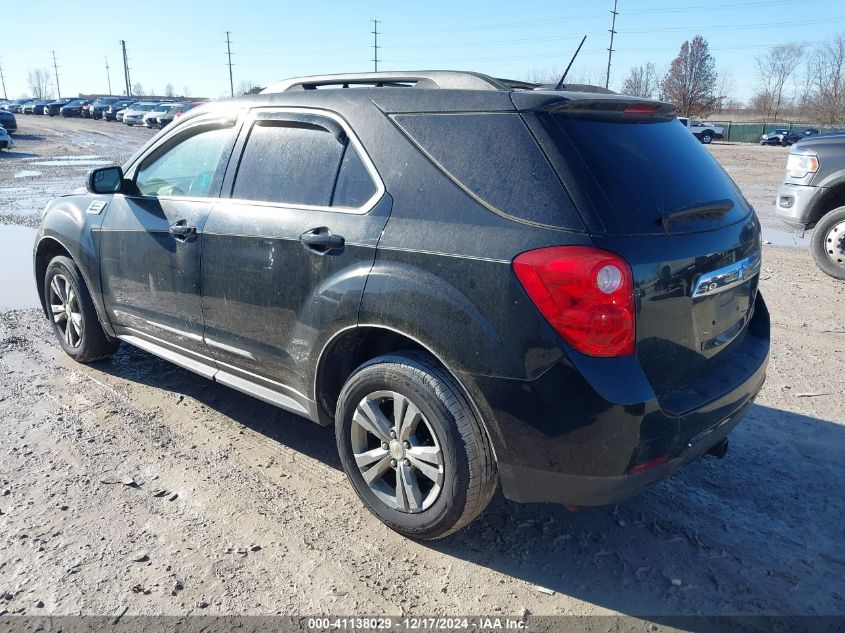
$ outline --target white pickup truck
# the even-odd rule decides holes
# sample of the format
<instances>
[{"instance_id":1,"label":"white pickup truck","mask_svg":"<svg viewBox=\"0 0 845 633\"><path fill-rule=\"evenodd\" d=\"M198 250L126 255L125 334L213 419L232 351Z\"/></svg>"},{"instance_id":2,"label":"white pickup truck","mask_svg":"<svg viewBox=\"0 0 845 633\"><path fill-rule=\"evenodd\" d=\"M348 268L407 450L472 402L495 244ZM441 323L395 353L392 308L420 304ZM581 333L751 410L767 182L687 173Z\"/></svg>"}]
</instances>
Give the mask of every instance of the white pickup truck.
<instances>
[{"instance_id":1,"label":"white pickup truck","mask_svg":"<svg viewBox=\"0 0 845 633\"><path fill-rule=\"evenodd\" d=\"M703 144L710 144L715 139L723 139L724 128L709 122L694 122L687 118L678 116L678 120Z\"/></svg>"}]
</instances>

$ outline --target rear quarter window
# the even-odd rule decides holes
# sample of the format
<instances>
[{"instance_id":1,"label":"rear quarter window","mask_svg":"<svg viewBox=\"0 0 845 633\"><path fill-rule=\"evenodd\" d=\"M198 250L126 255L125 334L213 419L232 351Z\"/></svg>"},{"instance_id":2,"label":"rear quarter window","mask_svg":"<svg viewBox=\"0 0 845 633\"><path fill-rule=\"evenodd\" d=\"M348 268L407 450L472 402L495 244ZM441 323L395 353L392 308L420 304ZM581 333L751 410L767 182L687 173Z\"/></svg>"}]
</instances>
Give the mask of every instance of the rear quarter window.
<instances>
[{"instance_id":1,"label":"rear quarter window","mask_svg":"<svg viewBox=\"0 0 845 633\"><path fill-rule=\"evenodd\" d=\"M404 132L451 180L493 212L515 219L558 228L583 230L584 226L572 202L550 164L518 113L396 114L394 120Z\"/></svg>"}]
</instances>

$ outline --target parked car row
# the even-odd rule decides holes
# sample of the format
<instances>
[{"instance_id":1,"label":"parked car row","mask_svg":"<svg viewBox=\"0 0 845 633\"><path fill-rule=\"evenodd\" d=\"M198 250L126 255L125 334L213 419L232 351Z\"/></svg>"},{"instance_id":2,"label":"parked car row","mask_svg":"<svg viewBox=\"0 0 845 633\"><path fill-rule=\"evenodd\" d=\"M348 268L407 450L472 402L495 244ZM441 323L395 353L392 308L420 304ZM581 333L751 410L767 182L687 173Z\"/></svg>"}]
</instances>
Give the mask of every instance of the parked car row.
<instances>
[{"instance_id":1,"label":"parked car row","mask_svg":"<svg viewBox=\"0 0 845 633\"><path fill-rule=\"evenodd\" d=\"M0 114L0 125L11 131L17 128L13 113L88 118L123 122L129 126L140 125L147 127L162 128L195 106L204 102L198 101L184 102L152 100L140 100L136 98L102 97L92 100L67 98L53 99L18 99L0 104L0 111L11 116L13 128L6 127Z\"/></svg>"}]
</instances>

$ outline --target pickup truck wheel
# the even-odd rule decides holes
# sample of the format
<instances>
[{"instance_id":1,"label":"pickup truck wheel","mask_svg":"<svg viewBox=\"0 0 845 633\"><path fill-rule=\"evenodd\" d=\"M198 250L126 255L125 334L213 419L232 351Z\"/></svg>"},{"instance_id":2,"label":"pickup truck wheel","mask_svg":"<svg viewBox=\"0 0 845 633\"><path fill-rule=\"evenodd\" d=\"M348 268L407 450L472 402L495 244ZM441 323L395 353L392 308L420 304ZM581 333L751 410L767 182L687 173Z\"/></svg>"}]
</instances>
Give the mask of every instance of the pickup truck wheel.
<instances>
[{"instance_id":1,"label":"pickup truck wheel","mask_svg":"<svg viewBox=\"0 0 845 633\"><path fill-rule=\"evenodd\" d=\"M453 379L428 355L409 352L378 357L359 367L346 382L339 397L336 418L336 440L343 468L354 489L367 508L388 527L407 537L424 540L442 538L462 528L480 514L489 502L497 483L495 461L484 430Z\"/></svg>"},{"instance_id":2,"label":"pickup truck wheel","mask_svg":"<svg viewBox=\"0 0 845 633\"><path fill-rule=\"evenodd\" d=\"M711 143L713 139L712 134L710 131L706 131L701 134L701 135L700 139L702 144L709 144Z\"/></svg>"},{"instance_id":3,"label":"pickup truck wheel","mask_svg":"<svg viewBox=\"0 0 845 633\"><path fill-rule=\"evenodd\" d=\"M829 212L816 224L811 243L811 249L815 262L822 271L836 279L845 280L845 205Z\"/></svg>"},{"instance_id":4,"label":"pickup truck wheel","mask_svg":"<svg viewBox=\"0 0 845 633\"><path fill-rule=\"evenodd\" d=\"M66 353L78 362L87 363L109 357L117 350L120 342L107 336L100 323L89 292L74 261L66 256L57 256L51 260L46 271L44 281L44 293L46 308L60 345Z\"/></svg>"}]
</instances>

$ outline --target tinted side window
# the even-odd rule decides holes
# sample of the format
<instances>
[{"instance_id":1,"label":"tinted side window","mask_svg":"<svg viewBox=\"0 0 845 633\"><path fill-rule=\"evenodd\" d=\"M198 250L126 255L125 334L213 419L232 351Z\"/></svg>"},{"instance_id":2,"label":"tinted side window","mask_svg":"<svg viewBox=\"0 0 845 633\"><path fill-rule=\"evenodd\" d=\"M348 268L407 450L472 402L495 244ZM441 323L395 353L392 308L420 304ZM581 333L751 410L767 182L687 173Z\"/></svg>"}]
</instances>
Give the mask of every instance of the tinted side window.
<instances>
[{"instance_id":1,"label":"tinted side window","mask_svg":"<svg viewBox=\"0 0 845 633\"><path fill-rule=\"evenodd\" d=\"M233 198L298 205L330 206L334 185L343 156L345 147L331 132L317 126L291 121L257 121L251 130L240 162L232 192Z\"/></svg>"},{"instance_id":2,"label":"tinted side window","mask_svg":"<svg viewBox=\"0 0 845 633\"><path fill-rule=\"evenodd\" d=\"M360 155L353 145L347 141L347 145L338 175L332 200L332 206L358 208L364 205L375 193L377 188Z\"/></svg>"},{"instance_id":3,"label":"tinted side window","mask_svg":"<svg viewBox=\"0 0 845 633\"><path fill-rule=\"evenodd\" d=\"M213 179L221 158L232 136L232 128L224 128L200 129L188 136L180 139L144 160L136 175L135 184L141 196L175 196L204 197L209 195Z\"/></svg>"},{"instance_id":4,"label":"tinted side window","mask_svg":"<svg viewBox=\"0 0 845 633\"><path fill-rule=\"evenodd\" d=\"M453 180L496 211L516 218L563 228L584 227L560 181L519 115L515 113L482 113L478 114L439 114L399 115L394 118L408 136Z\"/></svg>"}]
</instances>

